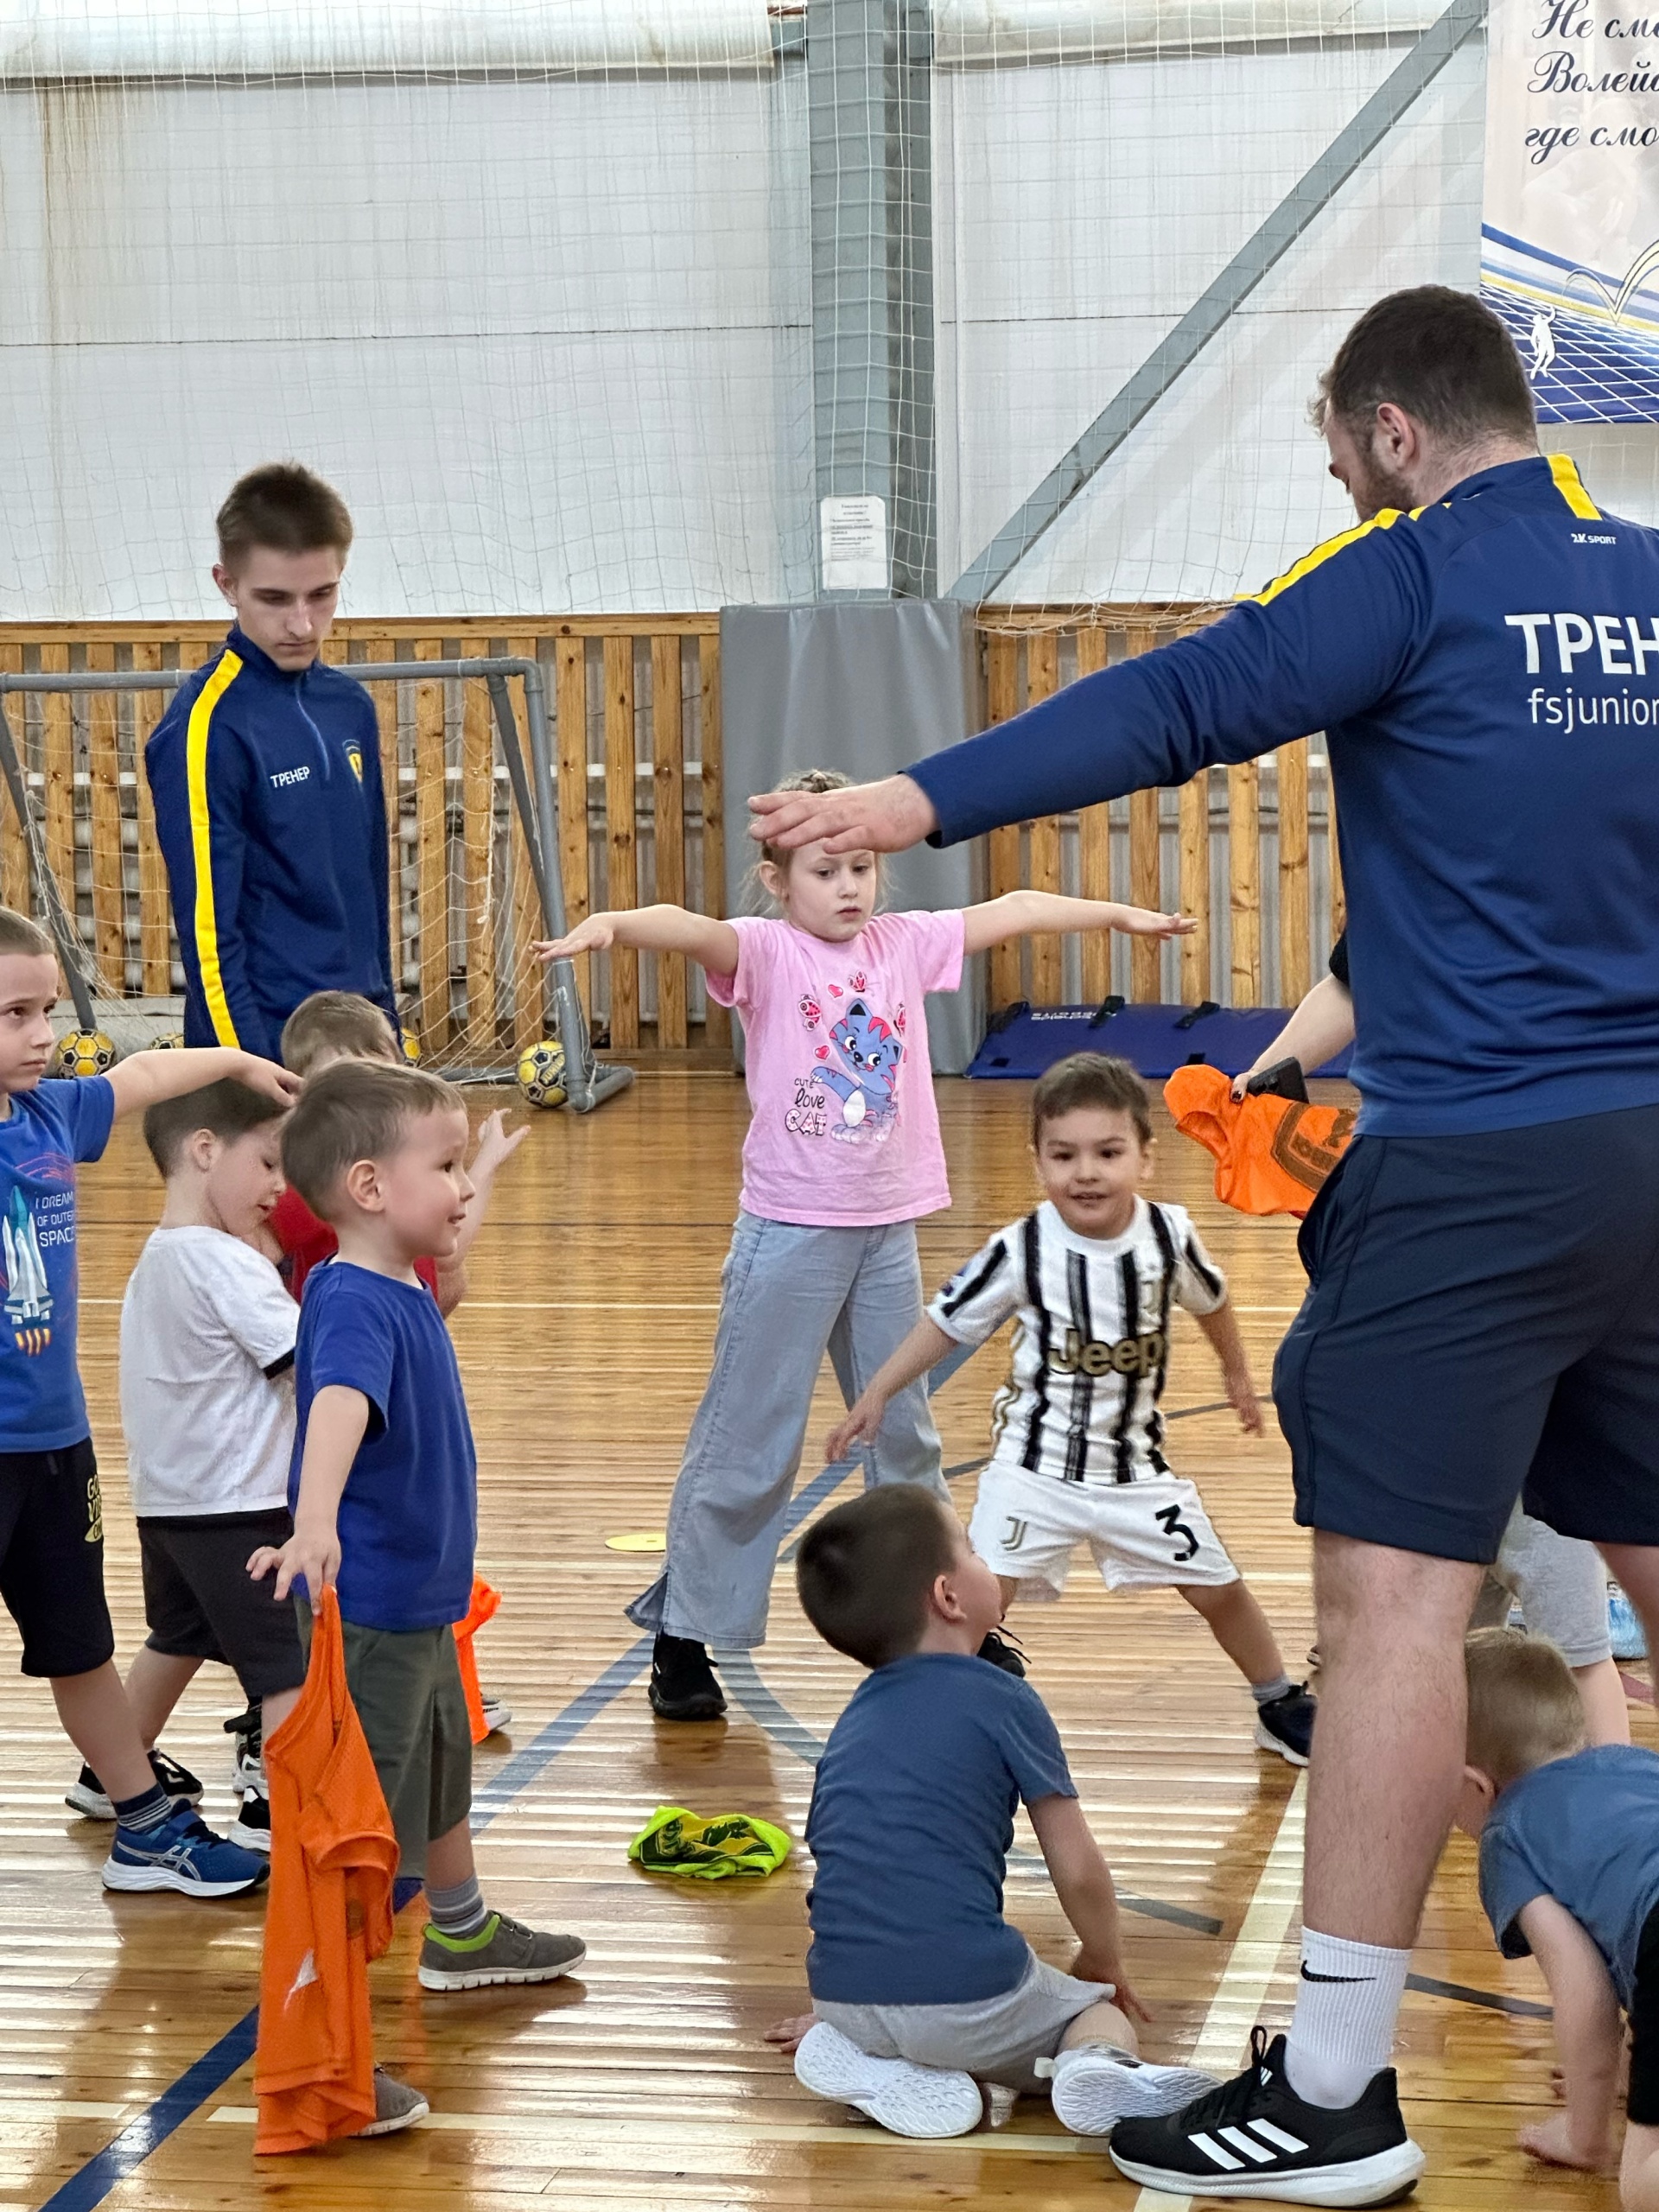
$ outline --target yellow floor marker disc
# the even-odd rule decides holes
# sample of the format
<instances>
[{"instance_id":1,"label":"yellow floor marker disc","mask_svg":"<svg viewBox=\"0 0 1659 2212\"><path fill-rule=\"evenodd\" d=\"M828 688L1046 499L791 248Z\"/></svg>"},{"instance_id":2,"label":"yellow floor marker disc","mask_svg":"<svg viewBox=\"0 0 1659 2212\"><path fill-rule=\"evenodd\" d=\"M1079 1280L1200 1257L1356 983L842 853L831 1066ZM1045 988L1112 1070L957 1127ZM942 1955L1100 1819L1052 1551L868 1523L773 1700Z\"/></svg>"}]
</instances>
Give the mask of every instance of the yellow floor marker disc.
<instances>
[{"instance_id":1,"label":"yellow floor marker disc","mask_svg":"<svg viewBox=\"0 0 1659 2212\"><path fill-rule=\"evenodd\" d=\"M648 1531L626 1533L605 1538L606 1548L615 1551L634 1553L661 1553L666 1550L666 1533Z\"/></svg>"}]
</instances>

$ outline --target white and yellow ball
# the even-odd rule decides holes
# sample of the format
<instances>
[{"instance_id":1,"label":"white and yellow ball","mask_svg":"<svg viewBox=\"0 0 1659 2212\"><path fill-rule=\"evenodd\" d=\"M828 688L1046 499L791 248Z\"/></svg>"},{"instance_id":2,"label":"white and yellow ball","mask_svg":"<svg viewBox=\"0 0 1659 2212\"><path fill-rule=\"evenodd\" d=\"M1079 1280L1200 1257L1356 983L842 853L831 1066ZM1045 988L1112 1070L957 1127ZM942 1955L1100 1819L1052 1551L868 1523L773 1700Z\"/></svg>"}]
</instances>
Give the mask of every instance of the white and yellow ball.
<instances>
[{"instance_id":1,"label":"white and yellow ball","mask_svg":"<svg viewBox=\"0 0 1659 2212\"><path fill-rule=\"evenodd\" d=\"M520 1056L517 1071L518 1085L524 1097L532 1106L551 1109L561 1105L566 1101L564 1053L559 1041L545 1039L527 1047Z\"/></svg>"},{"instance_id":2,"label":"white and yellow ball","mask_svg":"<svg viewBox=\"0 0 1659 2212\"><path fill-rule=\"evenodd\" d=\"M182 1031L175 1031L157 1033L150 1041L149 1049L185 1050L185 1041Z\"/></svg>"},{"instance_id":3,"label":"white and yellow ball","mask_svg":"<svg viewBox=\"0 0 1659 2212\"><path fill-rule=\"evenodd\" d=\"M117 1063L117 1048L112 1039L102 1031L71 1031L58 1039L49 1063L48 1074L54 1077L86 1077L106 1073Z\"/></svg>"},{"instance_id":4,"label":"white and yellow ball","mask_svg":"<svg viewBox=\"0 0 1659 2212\"><path fill-rule=\"evenodd\" d=\"M422 1049L418 1038L408 1027L402 1027L399 1033L403 1057L405 1062L411 1065L419 1065L422 1058Z\"/></svg>"}]
</instances>

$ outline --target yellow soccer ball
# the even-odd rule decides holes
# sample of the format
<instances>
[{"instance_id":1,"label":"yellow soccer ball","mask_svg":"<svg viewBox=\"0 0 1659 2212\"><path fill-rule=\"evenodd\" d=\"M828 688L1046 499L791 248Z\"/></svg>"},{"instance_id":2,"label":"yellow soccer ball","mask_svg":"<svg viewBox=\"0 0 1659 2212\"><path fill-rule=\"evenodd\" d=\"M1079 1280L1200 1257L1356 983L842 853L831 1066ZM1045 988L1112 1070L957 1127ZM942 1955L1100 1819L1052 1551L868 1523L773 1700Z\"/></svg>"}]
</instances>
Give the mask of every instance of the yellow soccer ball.
<instances>
[{"instance_id":1,"label":"yellow soccer ball","mask_svg":"<svg viewBox=\"0 0 1659 2212\"><path fill-rule=\"evenodd\" d=\"M85 1077L105 1074L116 1064L117 1049L110 1036L100 1031L83 1032L71 1031L57 1041L48 1070L53 1077Z\"/></svg>"},{"instance_id":2,"label":"yellow soccer ball","mask_svg":"<svg viewBox=\"0 0 1659 2212\"><path fill-rule=\"evenodd\" d=\"M518 1085L524 1097L532 1106L551 1109L563 1104L567 1095L564 1084L564 1056L562 1046L556 1040L544 1039L526 1048L520 1057L517 1071Z\"/></svg>"},{"instance_id":3,"label":"yellow soccer ball","mask_svg":"<svg viewBox=\"0 0 1659 2212\"><path fill-rule=\"evenodd\" d=\"M185 1040L181 1031L173 1031L161 1033L151 1039L149 1049L185 1050Z\"/></svg>"},{"instance_id":4,"label":"yellow soccer ball","mask_svg":"<svg viewBox=\"0 0 1659 2212\"><path fill-rule=\"evenodd\" d=\"M422 1053L420 1043L416 1036L408 1027L402 1027L399 1033L404 1060L410 1065L417 1065L421 1063Z\"/></svg>"}]
</instances>

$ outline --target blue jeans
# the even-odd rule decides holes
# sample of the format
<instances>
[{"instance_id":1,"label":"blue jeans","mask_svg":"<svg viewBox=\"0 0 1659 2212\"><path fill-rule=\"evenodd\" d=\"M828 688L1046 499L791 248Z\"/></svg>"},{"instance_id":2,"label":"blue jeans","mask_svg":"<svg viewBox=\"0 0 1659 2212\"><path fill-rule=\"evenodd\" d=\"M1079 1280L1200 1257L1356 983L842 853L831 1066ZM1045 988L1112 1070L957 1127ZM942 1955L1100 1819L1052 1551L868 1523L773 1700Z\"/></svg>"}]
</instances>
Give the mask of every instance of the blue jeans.
<instances>
[{"instance_id":1,"label":"blue jeans","mask_svg":"<svg viewBox=\"0 0 1659 2212\"><path fill-rule=\"evenodd\" d=\"M826 1348L849 1406L922 1316L922 1281L913 1223L866 1228L812 1227L739 1214L722 1276L722 1298L710 1380L694 1421L671 1504L665 1573L626 1610L637 1625L723 1649L747 1649L764 1643L771 1585L804 1446L812 1393ZM927 1483L946 1501L939 1439L919 1380L891 1400L874 1441L863 1448L867 1485L903 1479Z\"/></svg>"}]
</instances>

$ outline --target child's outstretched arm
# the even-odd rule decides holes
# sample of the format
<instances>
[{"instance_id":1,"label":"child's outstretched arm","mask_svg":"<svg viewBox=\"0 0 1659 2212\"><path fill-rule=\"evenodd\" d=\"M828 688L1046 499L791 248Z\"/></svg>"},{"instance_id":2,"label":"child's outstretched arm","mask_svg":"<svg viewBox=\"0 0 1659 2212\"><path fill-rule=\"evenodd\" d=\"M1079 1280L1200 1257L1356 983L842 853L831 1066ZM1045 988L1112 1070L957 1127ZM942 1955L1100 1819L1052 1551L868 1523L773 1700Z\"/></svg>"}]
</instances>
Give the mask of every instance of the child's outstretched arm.
<instances>
[{"instance_id":1,"label":"child's outstretched arm","mask_svg":"<svg viewBox=\"0 0 1659 2212\"><path fill-rule=\"evenodd\" d=\"M739 937L728 923L696 913L674 905L660 904L639 909L595 913L577 925L559 940L534 943L531 950L543 961L607 950L614 944L645 950L683 953L706 969L722 976L735 973L739 960Z\"/></svg>"},{"instance_id":2,"label":"child's outstretched arm","mask_svg":"<svg viewBox=\"0 0 1659 2212\"><path fill-rule=\"evenodd\" d=\"M1554 2010L1554 2032L1564 2082L1565 2110L1520 2132L1520 2146L1541 2161L1592 2171L1611 2170L1618 2161L1616 2107L1622 2034L1618 2004L1608 1971L1590 1936L1555 1899L1546 1896L1532 1899L1519 1913L1520 1926L1547 1979Z\"/></svg>"},{"instance_id":3,"label":"child's outstretched arm","mask_svg":"<svg viewBox=\"0 0 1659 2212\"><path fill-rule=\"evenodd\" d=\"M1113 1984L1119 2009L1145 2022L1151 2017L1124 1979L1117 1901L1110 1872L1076 1798L1054 1794L1039 1799L1027 1808L1061 1905L1081 1945L1071 1971L1079 1979Z\"/></svg>"},{"instance_id":4,"label":"child's outstretched arm","mask_svg":"<svg viewBox=\"0 0 1659 2212\"><path fill-rule=\"evenodd\" d=\"M114 1114L117 1118L227 1078L237 1080L287 1106L296 1103L301 1086L300 1078L272 1062L235 1047L143 1050L120 1061L107 1076L114 1094Z\"/></svg>"},{"instance_id":5,"label":"child's outstretched arm","mask_svg":"<svg viewBox=\"0 0 1659 2212\"><path fill-rule=\"evenodd\" d=\"M345 1385L329 1383L316 1392L308 1416L293 1535L283 1547L261 1547L248 1559L247 1572L256 1580L276 1570L275 1599L285 1599L296 1576L303 1576L311 1596L336 1581L341 1557L337 1526L339 1504L367 1425L370 1406L365 1394Z\"/></svg>"},{"instance_id":6,"label":"child's outstretched arm","mask_svg":"<svg viewBox=\"0 0 1659 2212\"><path fill-rule=\"evenodd\" d=\"M447 1319L462 1301L467 1287L466 1258L481 1227L499 1170L528 1135L528 1122L509 1132L505 1128L505 1109L498 1109L486 1118L480 1128L476 1152L467 1170L474 1193L467 1202L454 1253L437 1261L436 1298L440 1312Z\"/></svg>"},{"instance_id":7,"label":"child's outstretched arm","mask_svg":"<svg viewBox=\"0 0 1659 2212\"><path fill-rule=\"evenodd\" d=\"M925 1314L879 1370L825 1442L826 1460L832 1464L847 1457L856 1442L873 1440L891 1397L927 1372L956 1347L956 1341Z\"/></svg>"},{"instance_id":8,"label":"child's outstretched arm","mask_svg":"<svg viewBox=\"0 0 1659 2212\"><path fill-rule=\"evenodd\" d=\"M1173 938L1191 933L1198 925L1193 919L1107 901L1077 899L1033 890L1019 890L964 910L964 952L975 952L1021 936L1039 932L1066 933L1109 930L1155 938Z\"/></svg>"},{"instance_id":9,"label":"child's outstretched arm","mask_svg":"<svg viewBox=\"0 0 1659 2212\"><path fill-rule=\"evenodd\" d=\"M1253 1436L1263 1433L1263 1418L1234 1309L1229 1299L1212 1312L1194 1316L1220 1361L1228 1401L1237 1413L1242 1428Z\"/></svg>"}]
</instances>

